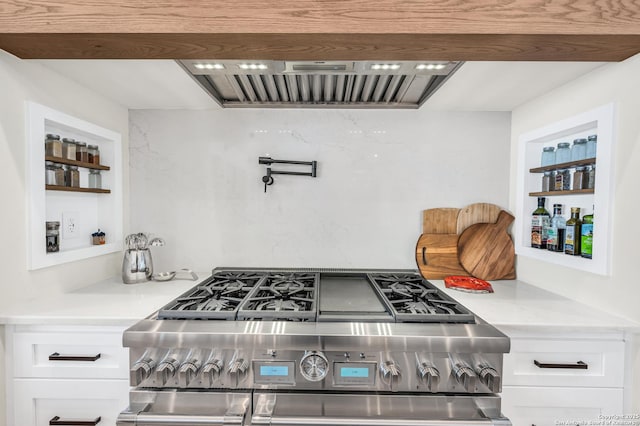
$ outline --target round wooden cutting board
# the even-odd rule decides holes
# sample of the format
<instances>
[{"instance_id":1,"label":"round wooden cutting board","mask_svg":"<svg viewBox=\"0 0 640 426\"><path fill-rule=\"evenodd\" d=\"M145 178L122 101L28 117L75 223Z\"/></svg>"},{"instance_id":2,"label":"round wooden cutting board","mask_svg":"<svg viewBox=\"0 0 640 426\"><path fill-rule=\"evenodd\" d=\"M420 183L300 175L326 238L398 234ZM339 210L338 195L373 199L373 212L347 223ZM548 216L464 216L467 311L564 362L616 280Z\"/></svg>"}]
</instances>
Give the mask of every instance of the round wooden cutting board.
<instances>
[{"instance_id":1,"label":"round wooden cutting board","mask_svg":"<svg viewBox=\"0 0 640 426\"><path fill-rule=\"evenodd\" d=\"M458 240L458 254L460 263L467 272L474 277L486 280L515 279L515 252L513 242L507 231L510 224L514 221L514 217L504 210L499 213L496 223L478 223L465 229Z\"/></svg>"}]
</instances>

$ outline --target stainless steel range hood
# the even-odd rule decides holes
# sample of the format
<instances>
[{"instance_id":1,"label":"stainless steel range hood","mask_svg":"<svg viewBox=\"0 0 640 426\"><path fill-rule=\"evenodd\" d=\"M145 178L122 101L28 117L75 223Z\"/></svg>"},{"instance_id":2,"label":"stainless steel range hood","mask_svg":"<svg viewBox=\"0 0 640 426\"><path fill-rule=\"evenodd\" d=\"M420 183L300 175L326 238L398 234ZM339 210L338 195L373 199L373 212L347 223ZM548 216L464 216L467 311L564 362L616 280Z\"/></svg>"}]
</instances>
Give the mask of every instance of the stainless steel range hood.
<instances>
[{"instance_id":1,"label":"stainless steel range hood","mask_svg":"<svg viewBox=\"0 0 640 426\"><path fill-rule=\"evenodd\" d=\"M393 109L417 109L461 66L463 62L431 61L413 62L395 61L315 61L293 62L289 61L227 60L180 60L179 64L208 93L223 107L266 108L370 108Z\"/></svg>"}]
</instances>

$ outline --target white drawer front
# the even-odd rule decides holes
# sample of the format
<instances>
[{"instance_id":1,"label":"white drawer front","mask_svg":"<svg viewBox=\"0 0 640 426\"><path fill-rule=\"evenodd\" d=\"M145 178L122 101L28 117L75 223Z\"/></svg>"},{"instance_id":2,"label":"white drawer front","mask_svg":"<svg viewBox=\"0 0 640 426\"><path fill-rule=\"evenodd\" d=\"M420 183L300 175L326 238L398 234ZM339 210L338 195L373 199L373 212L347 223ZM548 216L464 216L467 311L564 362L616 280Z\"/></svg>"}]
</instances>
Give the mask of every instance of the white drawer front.
<instances>
[{"instance_id":1,"label":"white drawer front","mask_svg":"<svg viewBox=\"0 0 640 426\"><path fill-rule=\"evenodd\" d=\"M608 424L604 418L608 415L621 415L623 411L623 389L595 388L558 388L536 387L520 387L504 386L502 394L502 413L510 419L514 426L556 426L560 424L576 424L585 425ZM640 418L636 418L634 422L640 422Z\"/></svg>"},{"instance_id":2,"label":"white drawer front","mask_svg":"<svg viewBox=\"0 0 640 426\"><path fill-rule=\"evenodd\" d=\"M93 421L100 416L99 426L115 426L118 414L128 406L128 396L129 386L127 381L121 380L53 380L13 379L14 391L13 397L14 405L14 424L28 426L48 426L50 421L55 417L59 417L58 421L71 420Z\"/></svg>"},{"instance_id":3,"label":"white drawer front","mask_svg":"<svg viewBox=\"0 0 640 426\"><path fill-rule=\"evenodd\" d=\"M122 332L77 332L73 333L39 332L33 332L23 333L19 332L13 334L13 351L14 377L67 378L105 378L128 379L128 350L122 347ZM94 361L88 360L49 360L52 354L58 354L63 357L68 356L94 357L99 354L99 358Z\"/></svg>"},{"instance_id":4,"label":"white drawer front","mask_svg":"<svg viewBox=\"0 0 640 426\"><path fill-rule=\"evenodd\" d=\"M602 387L623 387L624 375L624 342L615 340L554 340L532 339L511 339L511 352L504 357L504 385L563 386ZM535 361L544 364L550 364L554 365L563 364L573 365L582 362L587 365L588 369L554 368L542 368L536 365Z\"/></svg>"}]
</instances>

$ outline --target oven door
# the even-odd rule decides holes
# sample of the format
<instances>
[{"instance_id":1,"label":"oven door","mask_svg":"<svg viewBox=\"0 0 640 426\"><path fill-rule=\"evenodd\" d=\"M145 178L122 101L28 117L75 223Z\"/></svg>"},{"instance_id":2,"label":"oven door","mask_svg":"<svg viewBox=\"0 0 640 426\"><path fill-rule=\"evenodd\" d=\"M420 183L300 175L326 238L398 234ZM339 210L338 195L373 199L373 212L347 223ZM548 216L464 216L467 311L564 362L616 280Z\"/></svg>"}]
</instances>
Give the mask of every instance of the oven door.
<instances>
[{"instance_id":1,"label":"oven door","mask_svg":"<svg viewBox=\"0 0 640 426\"><path fill-rule=\"evenodd\" d=\"M130 407L120 414L117 421L117 426L220 426L224 425L245 426L250 411L251 393L215 392L167 391L133 390L130 394Z\"/></svg>"},{"instance_id":2,"label":"oven door","mask_svg":"<svg viewBox=\"0 0 640 426\"><path fill-rule=\"evenodd\" d=\"M458 425L462 426L497 425L507 426L511 425L510 421L502 416L499 396L431 395L333 394L268 393L255 392L253 402L254 407L250 425L255 426L263 425L278 426L442 426Z\"/></svg>"}]
</instances>

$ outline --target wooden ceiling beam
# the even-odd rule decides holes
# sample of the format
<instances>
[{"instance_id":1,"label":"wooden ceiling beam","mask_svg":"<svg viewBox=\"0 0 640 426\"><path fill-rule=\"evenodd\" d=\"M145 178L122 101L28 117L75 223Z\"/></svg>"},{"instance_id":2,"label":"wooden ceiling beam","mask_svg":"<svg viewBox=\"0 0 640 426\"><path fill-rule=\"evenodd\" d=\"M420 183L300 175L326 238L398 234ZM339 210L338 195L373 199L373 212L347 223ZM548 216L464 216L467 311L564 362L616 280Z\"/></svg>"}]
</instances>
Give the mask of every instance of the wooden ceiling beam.
<instances>
[{"instance_id":1,"label":"wooden ceiling beam","mask_svg":"<svg viewBox=\"0 0 640 426\"><path fill-rule=\"evenodd\" d=\"M620 61L640 52L640 2L633 0L506 0L497 2L493 0L280 0L276 2L253 0L165 0L161 2L150 0L54 0L4 0L0 5L0 48L22 58L61 59L255 59L298 60L413 60Z\"/></svg>"}]
</instances>

